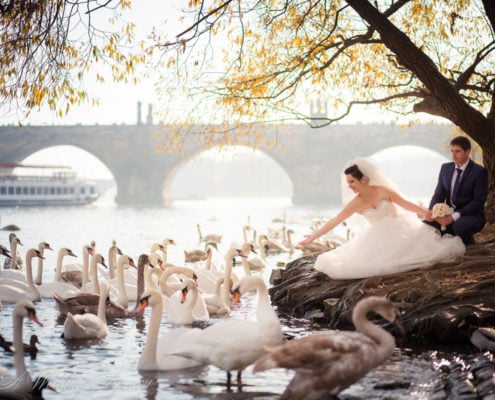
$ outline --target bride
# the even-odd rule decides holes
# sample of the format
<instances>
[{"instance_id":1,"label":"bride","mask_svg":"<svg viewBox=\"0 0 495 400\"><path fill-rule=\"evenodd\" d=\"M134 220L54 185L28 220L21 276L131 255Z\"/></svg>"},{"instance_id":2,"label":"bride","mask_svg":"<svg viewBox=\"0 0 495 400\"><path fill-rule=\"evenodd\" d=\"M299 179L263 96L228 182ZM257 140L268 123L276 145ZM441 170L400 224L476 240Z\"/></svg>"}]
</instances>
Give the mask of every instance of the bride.
<instances>
[{"instance_id":1,"label":"bride","mask_svg":"<svg viewBox=\"0 0 495 400\"><path fill-rule=\"evenodd\" d=\"M354 214L361 214L369 224L355 235L351 240L333 250L321 254L317 257L314 268L326 274L333 279L352 279L396 273L429 266L438 262L449 262L464 254L465 247L460 237L446 234L442 236L437 230L421 222L418 216L424 219L431 216L431 211L421 207L403 198L396 189L394 184L383 175L371 160L364 158L358 158L344 171L348 192L343 194L344 207L337 215L320 228L300 241L301 245L310 243L334 228ZM345 196L353 191L352 196Z\"/></svg>"}]
</instances>

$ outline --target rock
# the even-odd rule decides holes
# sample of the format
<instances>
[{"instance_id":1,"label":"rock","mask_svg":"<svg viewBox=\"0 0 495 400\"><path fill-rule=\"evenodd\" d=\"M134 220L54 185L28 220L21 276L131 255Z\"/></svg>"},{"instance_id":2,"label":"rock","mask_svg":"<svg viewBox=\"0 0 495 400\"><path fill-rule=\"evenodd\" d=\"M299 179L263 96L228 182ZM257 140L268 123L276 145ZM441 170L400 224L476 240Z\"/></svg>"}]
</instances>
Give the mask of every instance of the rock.
<instances>
[{"instance_id":1,"label":"rock","mask_svg":"<svg viewBox=\"0 0 495 400\"><path fill-rule=\"evenodd\" d=\"M270 288L272 302L280 312L301 319L308 311L319 310L324 314L323 322L331 329L353 329L351 314L355 304L362 298L372 295L383 296L402 304L404 313L401 319L406 332L407 344L464 344L470 347L469 339L460 331L458 324L468 315L474 315L480 326L495 326L495 246L495 225L491 225L475 237L478 243L468 247L465 255L455 262L437 264L428 268L401 273L353 280L333 280L313 268L317 254L300 258L288 263L285 269L281 271L280 281ZM322 324L322 319L318 317L318 322Z\"/></svg>"}]
</instances>

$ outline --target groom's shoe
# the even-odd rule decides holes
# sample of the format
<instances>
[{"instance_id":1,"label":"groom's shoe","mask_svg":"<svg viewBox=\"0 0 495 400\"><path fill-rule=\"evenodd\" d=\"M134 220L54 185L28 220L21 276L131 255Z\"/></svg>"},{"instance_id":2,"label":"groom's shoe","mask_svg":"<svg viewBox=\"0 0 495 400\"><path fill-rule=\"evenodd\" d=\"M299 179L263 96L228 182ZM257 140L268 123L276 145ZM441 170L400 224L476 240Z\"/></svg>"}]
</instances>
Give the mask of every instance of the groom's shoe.
<instances>
[{"instance_id":1,"label":"groom's shoe","mask_svg":"<svg viewBox=\"0 0 495 400\"><path fill-rule=\"evenodd\" d=\"M463 242L466 246L475 244L474 238L473 235L468 235L470 236L466 236L462 237Z\"/></svg>"}]
</instances>

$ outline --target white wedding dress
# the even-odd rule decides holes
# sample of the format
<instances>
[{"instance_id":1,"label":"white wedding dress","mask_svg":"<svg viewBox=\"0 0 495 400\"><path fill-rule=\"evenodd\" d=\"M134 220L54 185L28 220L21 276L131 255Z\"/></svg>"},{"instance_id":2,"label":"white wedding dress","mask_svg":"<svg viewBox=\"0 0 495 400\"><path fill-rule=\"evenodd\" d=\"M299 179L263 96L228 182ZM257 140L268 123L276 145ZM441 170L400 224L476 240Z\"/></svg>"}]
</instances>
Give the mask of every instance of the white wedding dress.
<instances>
[{"instance_id":1,"label":"white wedding dress","mask_svg":"<svg viewBox=\"0 0 495 400\"><path fill-rule=\"evenodd\" d=\"M370 224L344 244L333 250L320 254L315 263L314 268L326 274L333 279L351 279L398 273L418 268L424 268L438 262L449 262L464 254L465 246L460 237L447 234L443 236L434 228L421 222L415 215L409 212L398 213L395 204L387 200L382 200L377 207L365 210L363 216Z\"/></svg>"}]
</instances>

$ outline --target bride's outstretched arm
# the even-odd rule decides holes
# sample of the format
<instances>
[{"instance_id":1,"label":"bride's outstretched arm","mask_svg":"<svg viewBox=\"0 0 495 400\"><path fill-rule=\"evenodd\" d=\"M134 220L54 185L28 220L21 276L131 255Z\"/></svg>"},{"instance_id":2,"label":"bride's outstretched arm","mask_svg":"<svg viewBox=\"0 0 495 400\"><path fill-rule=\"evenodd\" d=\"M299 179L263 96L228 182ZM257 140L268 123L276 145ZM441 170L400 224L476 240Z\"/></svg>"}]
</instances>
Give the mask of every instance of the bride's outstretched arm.
<instances>
[{"instance_id":1,"label":"bride's outstretched arm","mask_svg":"<svg viewBox=\"0 0 495 400\"><path fill-rule=\"evenodd\" d=\"M322 227L311 234L305 235L305 239L304 239L298 243L302 245L310 243L328 232L333 229L352 215L356 211L357 207L356 202L353 200L346 205L335 217L331 219L324 225Z\"/></svg>"},{"instance_id":2,"label":"bride's outstretched arm","mask_svg":"<svg viewBox=\"0 0 495 400\"><path fill-rule=\"evenodd\" d=\"M390 199L395 203L406 210L415 213L422 218L427 219L431 215L431 211L425 208L419 206L405 199L395 192L390 190Z\"/></svg>"}]
</instances>

